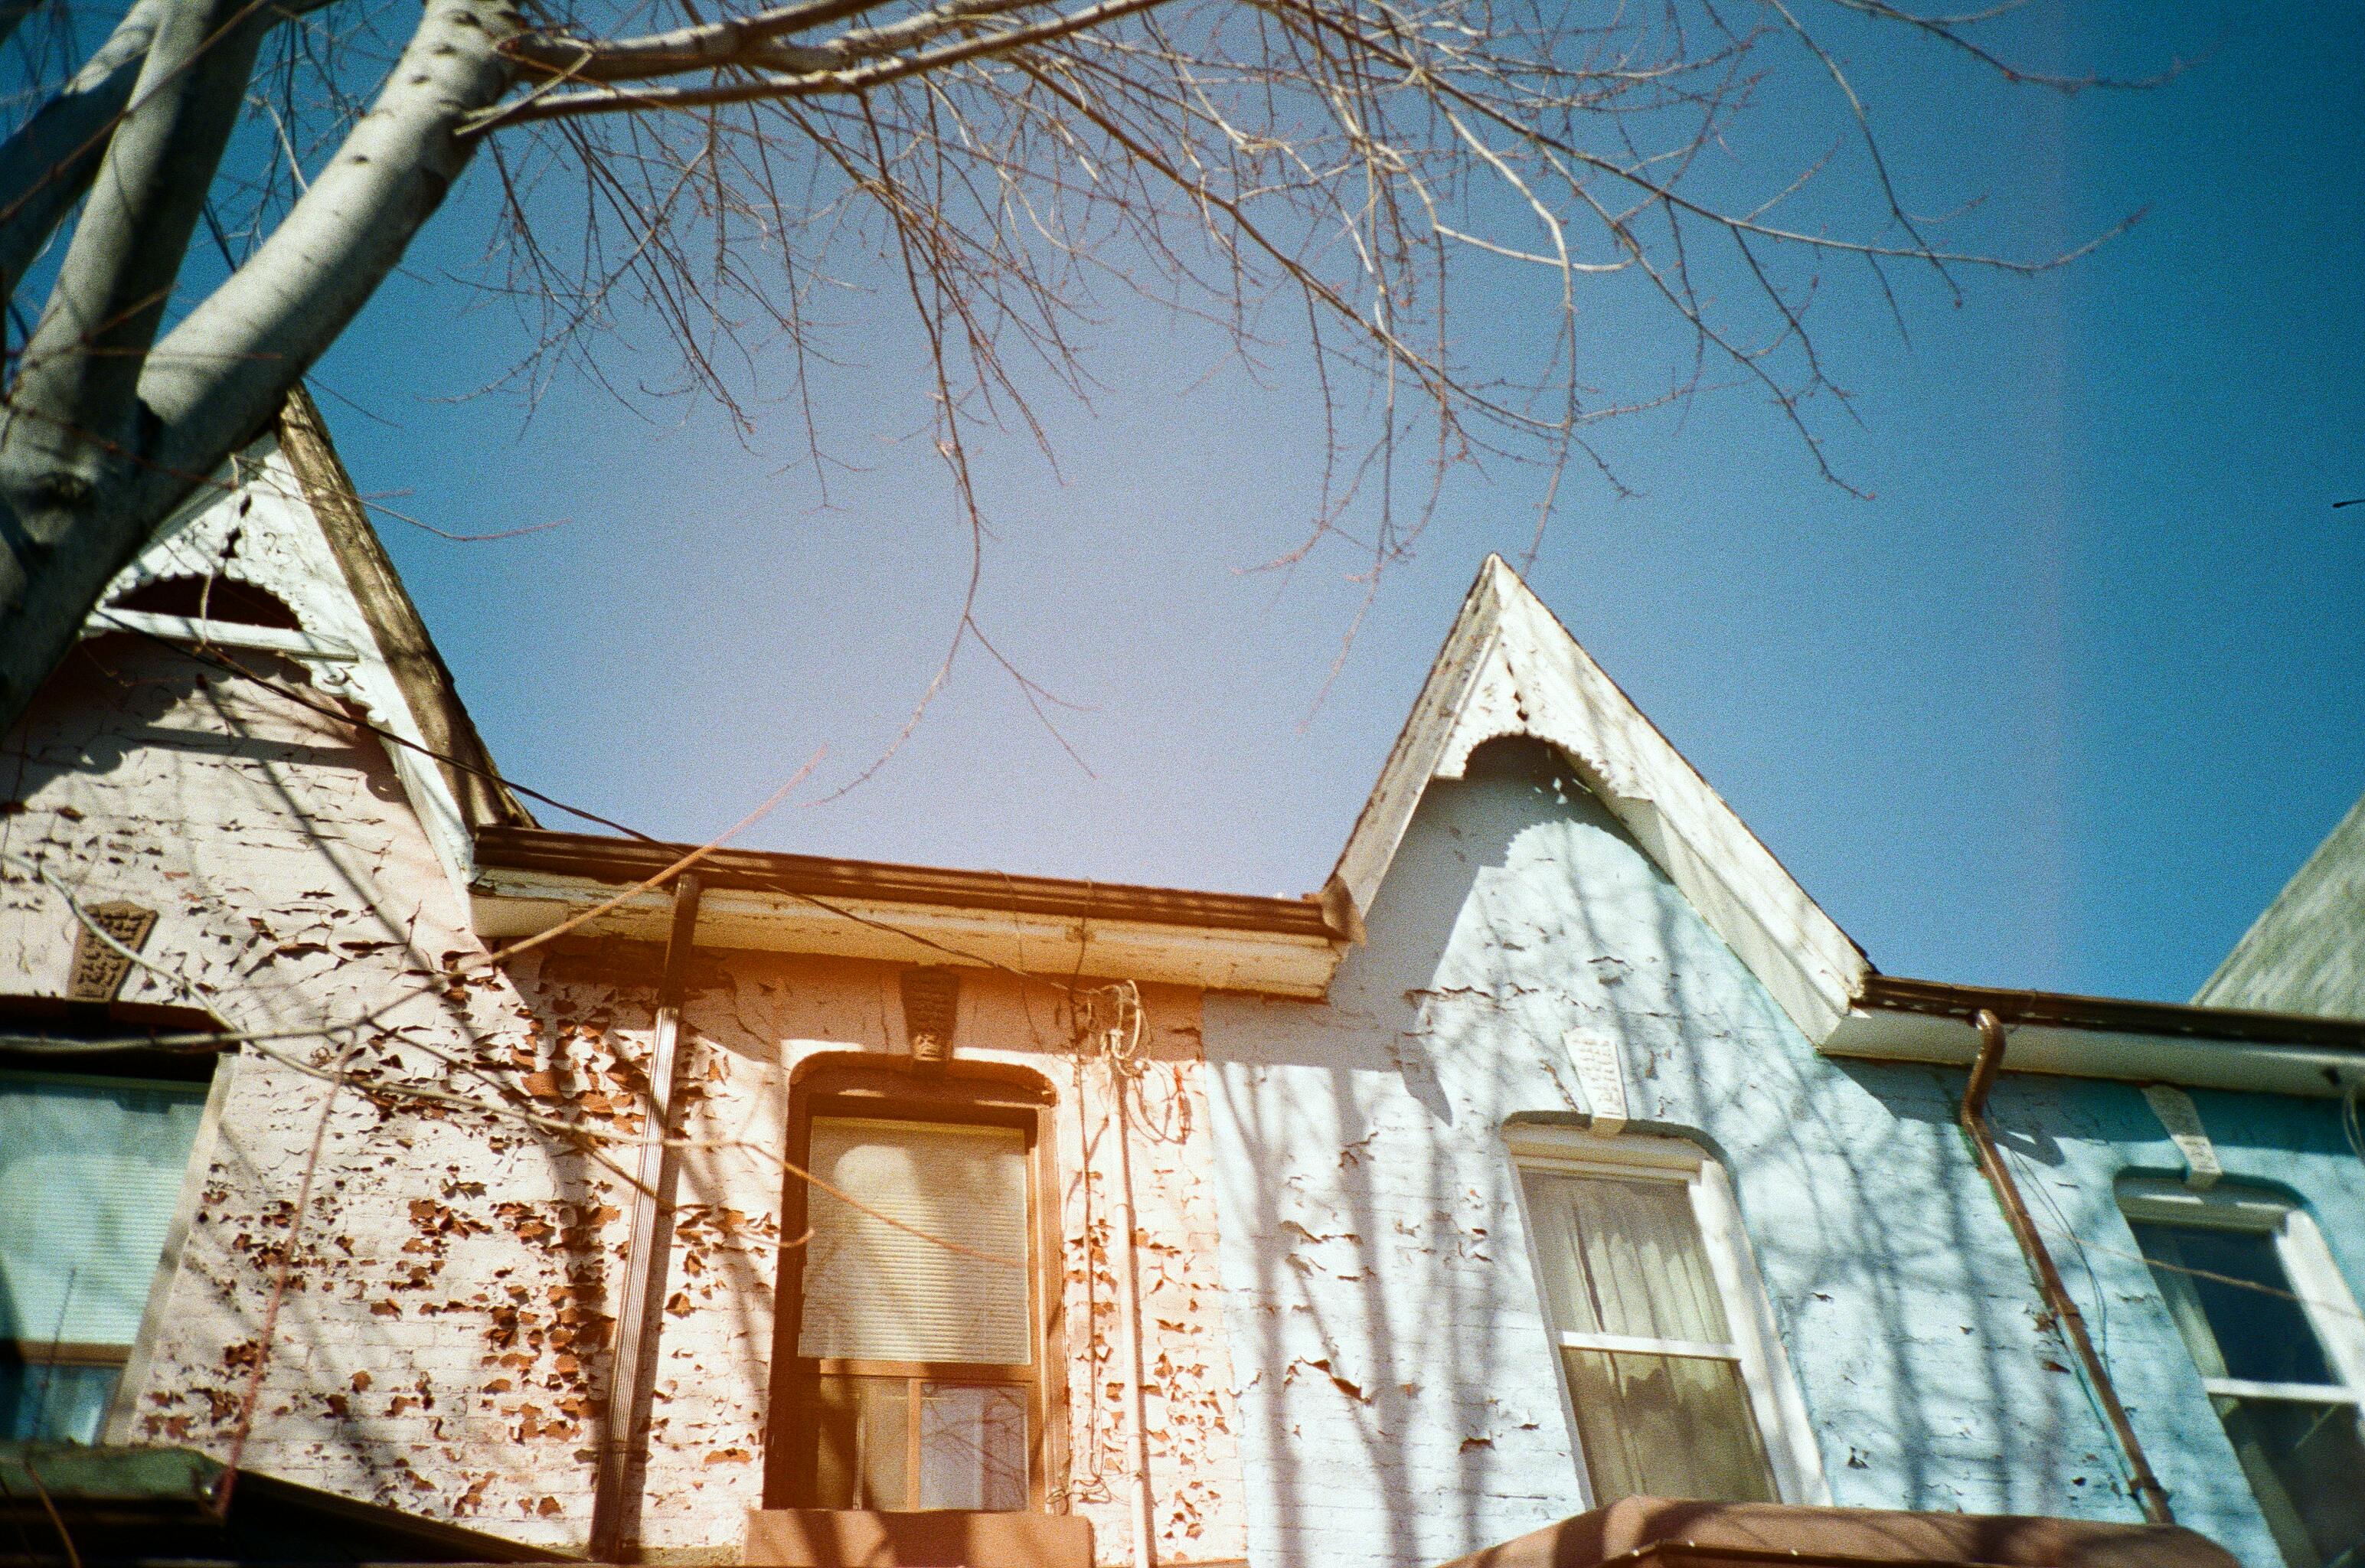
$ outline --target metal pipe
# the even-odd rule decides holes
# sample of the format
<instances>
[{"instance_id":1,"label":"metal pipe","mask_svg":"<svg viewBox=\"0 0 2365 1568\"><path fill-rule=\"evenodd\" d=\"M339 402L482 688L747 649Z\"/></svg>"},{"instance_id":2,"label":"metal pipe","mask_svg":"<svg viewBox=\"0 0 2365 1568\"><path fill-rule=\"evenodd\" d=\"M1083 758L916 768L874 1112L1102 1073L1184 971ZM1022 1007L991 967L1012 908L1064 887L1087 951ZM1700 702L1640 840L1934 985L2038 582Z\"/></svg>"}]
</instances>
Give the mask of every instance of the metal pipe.
<instances>
[{"instance_id":1,"label":"metal pipe","mask_svg":"<svg viewBox=\"0 0 2365 1568\"><path fill-rule=\"evenodd\" d=\"M1149 1471L1149 1450L1144 1388L1146 1371L1136 1238L1137 1226L1129 1149L1131 1139L1126 1097L1128 1079L1133 1077L1144 1023L1138 991L1129 981L1112 988L1117 1002L1104 1048L1109 1072L1116 1148L1118 1219L1124 1236L1116 1252L1119 1311L1128 1364L1128 1417L1132 1450L1130 1497L1135 1568L1155 1568L1155 1514Z\"/></svg>"},{"instance_id":2,"label":"metal pipe","mask_svg":"<svg viewBox=\"0 0 2365 1568\"><path fill-rule=\"evenodd\" d=\"M1994 1012L1982 1008L1972 1020L1982 1039L1959 1110L1958 1120L2000 1204L2046 1304L2080 1360L2131 1472L2129 1487L2147 1520L2160 1525L2175 1522L2166 1492L2154 1473L2078 1307L2067 1289L2005 1163L1986 1116L1987 1101L2002 1065L2006 1040L2004 1026Z\"/></svg>"},{"instance_id":3,"label":"metal pipe","mask_svg":"<svg viewBox=\"0 0 2365 1568\"><path fill-rule=\"evenodd\" d=\"M588 1556L597 1562L622 1562L628 1542L638 1533L642 1482L672 1236L672 1215L680 1162L673 1139L674 1114L678 1102L679 1018L688 963L693 947L702 883L695 871L681 874L674 886L673 916L658 991L648 1078L650 1103L642 1137L627 1255L625 1288L618 1317L609 1399L595 1484Z\"/></svg>"}]
</instances>

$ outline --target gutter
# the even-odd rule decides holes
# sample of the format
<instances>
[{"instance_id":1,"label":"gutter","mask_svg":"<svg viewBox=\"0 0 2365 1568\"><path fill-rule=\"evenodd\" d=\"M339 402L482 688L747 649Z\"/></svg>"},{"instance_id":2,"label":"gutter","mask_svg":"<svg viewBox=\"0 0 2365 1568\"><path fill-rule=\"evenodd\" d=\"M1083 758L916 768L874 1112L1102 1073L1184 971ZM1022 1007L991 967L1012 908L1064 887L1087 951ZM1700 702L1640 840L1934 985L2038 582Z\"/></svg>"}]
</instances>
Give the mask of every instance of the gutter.
<instances>
[{"instance_id":1,"label":"gutter","mask_svg":"<svg viewBox=\"0 0 2365 1568\"><path fill-rule=\"evenodd\" d=\"M724 849L702 857L698 869L708 890L740 890L844 900L890 902L1080 919L1123 921L1329 938L1336 936L1321 901L1204 892L985 871L950 869L791 854ZM628 840L547 829L498 825L480 828L475 838L479 868L544 873L631 885L652 877L696 846Z\"/></svg>"},{"instance_id":2,"label":"gutter","mask_svg":"<svg viewBox=\"0 0 2365 1568\"><path fill-rule=\"evenodd\" d=\"M1958 1018L1973 1023L1983 1011L2008 1024L2046 1024L2090 1030L2235 1042L2307 1046L2365 1054L2365 1021L2311 1014L2293 1014L1953 984L1876 973L1866 977L1857 1005Z\"/></svg>"},{"instance_id":3,"label":"gutter","mask_svg":"<svg viewBox=\"0 0 2365 1568\"><path fill-rule=\"evenodd\" d=\"M1983 1040L1974 1022L1984 1012L2013 1028L2010 1070L2103 1080L2337 1099L2365 1080L2365 1021L1951 984L1875 973L1864 979L1849 1012L1817 1045L1824 1056L1966 1068L1977 1061Z\"/></svg>"},{"instance_id":4,"label":"gutter","mask_svg":"<svg viewBox=\"0 0 2365 1568\"><path fill-rule=\"evenodd\" d=\"M764 852L721 850L701 859L704 946L992 968L1313 999L1322 997L1351 937L1320 897L1260 897ZM691 847L494 823L476 831L471 906L477 934L495 941L536 935L658 875ZM628 899L590 923L588 934L660 940L667 930L666 895L651 890Z\"/></svg>"},{"instance_id":5,"label":"gutter","mask_svg":"<svg viewBox=\"0 0 2365 1568\"><path fill-rule=\"evenodd\" d=\"M1973 1020L1982 1043L1958 1110L1958 1120L1996 1196L2041 1294L2080 1361L2126 1462L2130 1489L2147 1520L2157 1525L2175 1522L2166 1493L2153 1472L2076 1303L2069 1294L2004 1161L1985 1114L1988 1099L2002 1064L2006 1042L2004 1025L1993 1011L1981 1010Z\"/></svg>"}]
</instances>

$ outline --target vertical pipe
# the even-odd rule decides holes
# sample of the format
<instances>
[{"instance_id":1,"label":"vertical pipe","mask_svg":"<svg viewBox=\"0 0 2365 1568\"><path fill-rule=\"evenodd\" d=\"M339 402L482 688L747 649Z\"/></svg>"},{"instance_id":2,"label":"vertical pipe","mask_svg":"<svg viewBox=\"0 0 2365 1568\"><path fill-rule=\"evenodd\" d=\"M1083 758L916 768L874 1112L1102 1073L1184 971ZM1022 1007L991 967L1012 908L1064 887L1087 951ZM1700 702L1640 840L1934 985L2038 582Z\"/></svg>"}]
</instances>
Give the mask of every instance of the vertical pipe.
<instances>
[{"instance_id":1,"label":"vertical pipe","mask_svg":"<svg viewBox=\"0 0 2365 1568\"><path fill-rule=\"evenodd\" d=\"M642 1137L622 1297L614 1343L610 1394L595 1484L588 1556L596 1562L620 1562L628 1542L638 1534L642 1479L671 1240L673 1202L679 1173L679 1152L673 1143L673 1126L678 1098L679 1015L688 961L693 946L701 885L696 871L683 873L675 883L672 922L658 992L648 1077L650 1102Z\"/></svg>"},{"instance_id":2,"label":"vertical pipe","mask_svg":"<svg viewBox=\"0 0 2365 1568\"><path fill-rule=\"evenodd\" d=\"M1137 1226L1129 1149L1131 1140L1126 1088L1143 1025L1138 994L1129 984L1117 988L1119 1015L1109 1031L1107 1054L1116 1140L1118 1216L1124 1242L1117 1251L1119 1305L1129 1370L1128 1414L1132 1451L1130 1496L1135 1568L1155 1568L1155 1522L1144 1389L1146 1372L1136 1241ZM1119 1046L1129 1033L1129 1044Z\"/></svg>"},{"instance_id":3,"label":"vertical pipe","mask_svg":"<svg viewBox=\"0 0 2365 1568\"><path fill-rule=\"evenodd\" d=\"M2147 1520L2162 1525L2174 1522L2167 1494L2154 1473L2104 1365L2090 1338L2082 1314L2068 1293L2003 1159L1986 1118L1986 1103L2002 1063L2005 1045L2004 1027L1993 1011L1980 1010L1972 1020L1982 1039L1959 1110L1959 1121L1997 1197L2043 1296L2079 1356L2126 1461L2130 1473L2129 1487Z\"/></svg>"}]
</instances>

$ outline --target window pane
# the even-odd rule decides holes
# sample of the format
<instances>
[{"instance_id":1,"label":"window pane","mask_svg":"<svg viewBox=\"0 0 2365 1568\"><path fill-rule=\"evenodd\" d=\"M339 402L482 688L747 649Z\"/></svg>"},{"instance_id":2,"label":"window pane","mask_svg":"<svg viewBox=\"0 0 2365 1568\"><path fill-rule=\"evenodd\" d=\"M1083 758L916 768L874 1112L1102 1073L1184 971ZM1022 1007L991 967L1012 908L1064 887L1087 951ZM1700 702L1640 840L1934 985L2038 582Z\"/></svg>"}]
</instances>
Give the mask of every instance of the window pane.
<instances>
[{"instance_id":1,"label":"window pane","mask_svg":"<svg viewBox=\"0 0 2365 1568\"><path fill-rule=\"evenodd\" d=\"M816 1117L812 1124L809 1167L816 1176L904 1225L968 1249L957 1252L865 1213L817 1186L809 1193L810 1225L799 1353L806 1357L1026 1365L1032 1361L1026 1145L1014 1128Z\"/></svg>"},{"instance_id":2,"label":"window pane","mask_svg":"<svg viewBox=\"0 0 2365 1568\"><path fill-rule=\"evenodd\" d=\"M824 1507L899 1509L906 1506L910 1453L908 1380L897 1378L824 1377L819 1380L815 1402L817 1441L813 1506Z\"/></svg>"},{"instance_id":3,"label":"window pane","mask_svg":"<svg viewBox=\"0 0 2365 1568\"><path fill-rule=\"evenodd\" d=\"M206 1096L204 1086L10 1072L0 1074L0 1337L40 1347L55 1341L126 1347L135 1339L177 1202Z\"/></svg>"},{"instance_id":4,"label":"window pane","mask_svg":"<svg viewBox=\"0 0 2365 1568\"><path fill-rule=\"evenodd\" d=\"M1686 1183L1670 1181L1632 1181L1529 1171L1525 1178L1544 1270L1546 1293L1556 1326L1564 1330L1722 1343L1731 1338Z\"/></svg>"},{"instance_id":5,"label":"window pane","mask_svg":"<svg viewBox=\"0 0 2365 1568\"><path fill-rule=\"evenodd\" d=\"M1632 1495L1740 1501L1777 1501L1770 1468L1738 1366L1727 1361L1632 1353L1565 1350L1562 1351L1597 1507Z\"/></svg>"},{"instance_id":6,"label":"window pane","mask_svg":"<svg viewBox=\"0 0 2365 1568\"><path fill-rule=\"evenodd\" d=\"M2203 1375L2267 1382L2335 1383L2321 1345L2294 1294L2272 1236L2264 1233L2134 1221L2130 1224L2170 1311Z\"/></svg>"},{"instance_id":7,"label":"window pane","mask_svg":"<svg viewBox=\"0 0 2365 1568\"><path fill-rule=\"evenodd\" d=\"M902 1380L857 1380L860 1396L858 1473L862 1481L861 1506L883 1509L900 1509L908 1506L910 1461L910 1385Z\"/></svg>"},{"instance_id":8,"label":"window pane","mask_svg":"<svg viewBox=\"0 0 2365 1568\"><path fill-rule=\"evenodd\" d=\"M920 1439L920 1508L1018 1510L1027 1506L1027 1391L1018 1387L924 1383Z\"/></svg>"},{"instance_id":9,"label":"window pane","mask_svg":"<svg viewBox=\"0 0 2365 1568\"><path fill-rule=\"evenodd\" d=\"M2332 1568L2365 1561L2365 1442L2360 1442L2359 1410L2354 1406L2219 1397L2214 1402L2249 1483L2291 1568Z\"/></svg>"},{"instance_id":10,"label":"window pane","mask_svg":"<svg viewBox=\"0 0 2365 1568\"><path fill-rule=\"evenodd\" d=\"M0 1438L95 1443L123 1369L118 1365L28 1363L0 1349Z\"/></svg>"}]
</instances>

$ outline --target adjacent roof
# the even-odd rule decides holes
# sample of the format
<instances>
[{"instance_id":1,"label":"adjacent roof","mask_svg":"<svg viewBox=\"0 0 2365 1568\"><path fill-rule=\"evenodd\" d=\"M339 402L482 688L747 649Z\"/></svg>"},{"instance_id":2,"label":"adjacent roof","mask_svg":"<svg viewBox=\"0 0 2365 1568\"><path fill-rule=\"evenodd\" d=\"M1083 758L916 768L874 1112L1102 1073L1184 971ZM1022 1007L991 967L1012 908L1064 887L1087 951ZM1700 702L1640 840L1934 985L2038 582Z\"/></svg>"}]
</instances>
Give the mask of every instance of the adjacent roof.
<instances>
[{"instance_id":1,"label":"adjacent roof","mask_svg":"<svg viewBox=\"0 0 2365 1568\"><path fill-rule=\"evenodd\" d=\"M2365 1019L2365 798L2359 798L2194 996L2195 1003Z\"/></svg>"},{"instance_id":2,"label":"adjacent roof","mask_svg":"<svg viewBox=\"0 0 2365 1568\"><path fill-rule=\"evenodd\" d=\"M2235 1568L2236 1558L2187 1527L2063 1518L1681 1500L1633 1496L1459 1559L1443 1568L1693 1568L1743 1564L1772 1568L1813 1564L1932 1568Z\"/></svg>"}]
</instances>

